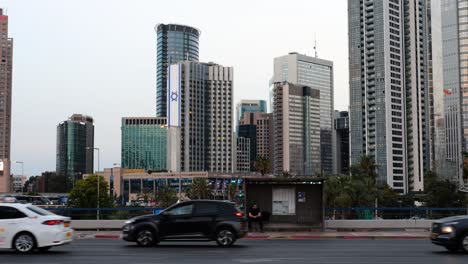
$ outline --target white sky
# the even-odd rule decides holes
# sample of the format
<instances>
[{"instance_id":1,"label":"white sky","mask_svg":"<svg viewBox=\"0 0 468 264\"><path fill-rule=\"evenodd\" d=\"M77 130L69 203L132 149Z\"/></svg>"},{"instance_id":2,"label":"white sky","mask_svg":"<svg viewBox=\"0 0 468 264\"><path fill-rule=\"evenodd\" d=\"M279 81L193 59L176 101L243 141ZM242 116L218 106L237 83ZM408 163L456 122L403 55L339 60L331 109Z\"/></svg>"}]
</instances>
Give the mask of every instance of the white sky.
<instances>
[{"instance_id":1,"label":"white sky","mask_svg":"<svg viewBox=\"0 0 468 264\"><path fill-rule=\"evenodd\" d=\"M9 18L9 35L14 38L12 160L24 161L26 175L37 175L44 171L55 171L56 149L56 126L74 113L89 114L95 119L95 146L101 149L101 168L120 162L120 124L122 116L153 116L155 112L155 79L156 37L154 26L158 23L177 23L198 27L202 32L200 39L200 61L212 61L225 66L233 66L235 79L234 87L235 103L242 99L268 99L268 83L273 71L273 58L294 51L313 56L314 34L317 38L319 58L334 61L335 109L346 110L348 105L348 52L347 29L347 0L290 0L286 1L272 0L93 0L0 0L0 6L7 10ZM13 173L20 173L20 165L13 166Z\"/></svg>"}]
</instances>

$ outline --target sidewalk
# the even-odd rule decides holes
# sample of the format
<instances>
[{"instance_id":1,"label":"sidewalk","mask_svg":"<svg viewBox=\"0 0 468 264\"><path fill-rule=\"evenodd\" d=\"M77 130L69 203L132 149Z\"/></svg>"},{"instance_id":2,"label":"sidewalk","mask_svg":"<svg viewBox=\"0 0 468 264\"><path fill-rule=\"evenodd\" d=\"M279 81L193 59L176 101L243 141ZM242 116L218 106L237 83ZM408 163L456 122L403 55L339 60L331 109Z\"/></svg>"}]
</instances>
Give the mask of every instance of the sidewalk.
<instances>
[{"instance_id":1,"label":"sidewalk","mask_svg":"<svg viewBox=\"0 0 468 264\"><path fill-rule=\"evenodd\" d=\"M410 232L402 231L390 231L360 232L342 232L330 231L328 232L303 232L299 233L289 232L277 232L255 233L249 233L246 239L429 239L429 232L421 231L414 231ZM117 231L75 231L74 237L77 239L121 239L121 233Z\"/></svg>"}]
</instances>

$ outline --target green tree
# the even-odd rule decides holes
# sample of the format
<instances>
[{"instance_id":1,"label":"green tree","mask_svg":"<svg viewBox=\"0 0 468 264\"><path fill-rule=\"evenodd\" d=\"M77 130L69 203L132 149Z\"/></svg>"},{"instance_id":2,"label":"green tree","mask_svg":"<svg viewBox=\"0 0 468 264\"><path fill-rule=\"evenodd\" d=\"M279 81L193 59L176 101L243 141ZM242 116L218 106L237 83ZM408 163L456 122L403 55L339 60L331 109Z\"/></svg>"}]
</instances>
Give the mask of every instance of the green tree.
<instances>
[{"instance_id":1,"label":"green tree","mask_svg":"<svg viewBox=\"0 0 468 264\"><path fill-rule=\"evenodd\" d=\"M271 163L268 157L258 156L255 162L255 165L256 171L261 173L262 175L262 176L270 172L271 168Z\"/></svg>"},{"instance_id":2,"label":"green tree","mask_svg":"<svg viewBox=\"0 0 468 264\"><path fill-rule=\"evenodd\" d=\"M444 208L453 207L462 207L466 206L466 199L464 194L458 190L458 186L455 184L447 180L442 180L438 179L436 174L432 172L428 172L425 177L425 189L424 202L427 207L440 207Z\"/></svg>"},{"instance_id":3,"label":"green tree","mask_svg":"<svg viewBox=\"0 0 468 264\"><path fill-rule=\"evenodd\" d=\"M194 178L192 182L191 186L187 193L188 197L192 199L208 199L212 195L212 191L209 183L207 179L205 178Z\"/></svg>"},{"instance_id":4,"label":"green tree","mask_svg":"<svg viewBox=\"0 0 468 264\"><path fill-rule=\"evenodd\" d=\"M95 175L93 174L82 180L79 180L71 191L69 197L69 206L79 208L97 208L97 191L98 179L99 181L99 208L109 208L113 207L113 203L111 195L109 193L109 187L107 183L102 176Z\"/></svg>"},{"instance_id":5,"label":"green tree","mask_svg":"<svg viewBox=\"0 0 468 264\"><path fill-rule=\"evenodd\" d=\"M167 185L160 186L157 190L155 194L156 205L161 208L166 208L172 205L177 202L178 199L176 190L174 190L169 184L165 184Z\"/></svg>"},{"instance_id":6,"label":"green tree","mask_svg":"<svg viewBox=\"0 0 468 264\"><path fill-rule=\"evenodd\" d=\"M238 184L236 183L232 183L232 182L228 184L227 188L228 200L230 201L234 201L238 192Z\"/></svg>"}]
</instances>

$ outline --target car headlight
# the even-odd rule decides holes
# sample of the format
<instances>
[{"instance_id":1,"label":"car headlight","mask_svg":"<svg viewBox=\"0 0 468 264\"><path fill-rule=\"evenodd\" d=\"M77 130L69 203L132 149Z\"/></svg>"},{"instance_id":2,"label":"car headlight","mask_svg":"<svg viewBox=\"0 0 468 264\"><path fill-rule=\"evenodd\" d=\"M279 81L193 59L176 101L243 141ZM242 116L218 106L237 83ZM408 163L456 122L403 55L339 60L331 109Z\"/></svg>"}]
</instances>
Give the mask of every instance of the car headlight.
<instances>
[{"instance_id":1,"label":"car headlight","mask_svg":"<svg viewBox=\"0 0 468 264\"><path fill-rule=\"evenodd\" d=\"M452 233L454 230L452 226L444 226L443 228L442 226L441 232L444 233Z\"/></svg>"},{"instance_id":2,"label":"car headlight","mask_svg":"<svg viewBox=\"0 0 468 264\"><path fill-rule=\"evenodd\" d=\"M135 221L133 220L128 220L123 223L125 224L127 224L125 225L133 223Z\"/></svg>"}]
</instances>

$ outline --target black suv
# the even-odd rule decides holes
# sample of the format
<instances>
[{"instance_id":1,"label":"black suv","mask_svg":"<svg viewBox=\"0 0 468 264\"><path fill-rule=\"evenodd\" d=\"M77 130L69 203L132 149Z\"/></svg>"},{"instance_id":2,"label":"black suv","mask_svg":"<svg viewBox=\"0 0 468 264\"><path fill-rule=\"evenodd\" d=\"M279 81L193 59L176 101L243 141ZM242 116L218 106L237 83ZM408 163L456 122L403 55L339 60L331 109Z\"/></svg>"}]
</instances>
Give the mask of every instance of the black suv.
<instances>
[{"instance_id":1,"label":"black suv","mask_svg":"<svg viewBox=\"0 0 468 264\"><path fill-rule=\"evenodd\" d=\"M433 222L431 230L431 239L432 243L438 245L446 247L448 250L453 251L463 250L466 253L468 253L468 215L466 216L459 216L444 218Z\"/></svg>"},{"instance_id":2,"label":"black suv","mask_svg":"<svg viewBox=\"0 0 468 264\"><path fill-rule=\"evenodd\" d=\"M123 229L123 239L127 241L134 242L141 246L147 247L155 245L164 240L181 240L202 239L215 240L221 246L225 247L232 246L238 238L242 238L247 234L246 219L243 213L239 211L233 203L227 202L207 200L196 200L176 204L157 215L146 215L133 218L125 222Z\"/></svg>"}]
</instances>

